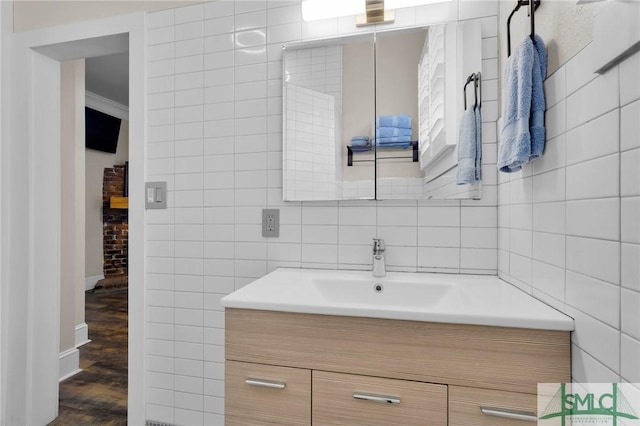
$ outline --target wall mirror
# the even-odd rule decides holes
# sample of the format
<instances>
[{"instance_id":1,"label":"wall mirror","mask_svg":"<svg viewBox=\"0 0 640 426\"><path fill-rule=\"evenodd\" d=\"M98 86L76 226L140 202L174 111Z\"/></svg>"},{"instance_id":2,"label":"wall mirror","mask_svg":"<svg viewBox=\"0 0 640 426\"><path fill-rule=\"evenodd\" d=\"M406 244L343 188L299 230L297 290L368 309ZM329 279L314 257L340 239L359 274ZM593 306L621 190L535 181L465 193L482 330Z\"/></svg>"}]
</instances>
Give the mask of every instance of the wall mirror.
<instances>
[{"instance_id":1,"label":"wall mirror","mask_svg":"<svg viewBox=\"0 0 640 426\"><path fill-rule=\"evenodd\" d=\"M481 199L481 182L459 185L456 181L458 158L458 125L464 110L464 87L468 75L481 72L481 34L479 21L471 20L416 28L384 31L317 41L284 45L283 60L283 196L285 201L374 199ZM474 103L474 82L467 90L467 99Z\"/></svg>"},{"instance_id":2,"label":"wall mirror","mask_svg":"<svg viewBox=\"0 0 640 426\"><path fill-rule=\"evenodd\" d=\"M364 163L359 167L347 167L347 144L344 137L351 134L369 135L371 131L371 121L375 114L374 34L361 35L306 43L286 45L283 54L283 193L285 201L312 200L338 200L358 198L375 199L375 160ZM343 186L344 182L358 182L362 185L360 196L355 197L345 192Z\"/></svg>"}]
</instances>

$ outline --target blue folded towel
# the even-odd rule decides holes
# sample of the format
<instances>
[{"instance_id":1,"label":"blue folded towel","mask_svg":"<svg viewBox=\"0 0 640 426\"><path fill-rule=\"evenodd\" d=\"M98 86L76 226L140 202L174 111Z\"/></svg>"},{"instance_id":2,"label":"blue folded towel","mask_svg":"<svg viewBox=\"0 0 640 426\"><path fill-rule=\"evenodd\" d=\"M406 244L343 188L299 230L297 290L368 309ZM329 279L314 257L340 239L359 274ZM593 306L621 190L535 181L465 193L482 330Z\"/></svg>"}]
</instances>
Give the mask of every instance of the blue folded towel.
<instances>
[{"instance_id":1,"label":"blue folded towel","mask_svg":"<svg viewBox=\"0 0 640 426\"><path fill-rule=\"evenodd\" d=\"M376 130L376 137L381 138L391 137L404 136L411 136L412 132L411 128L387 127L378 127Z\"/></svg>"},{"instance_id":2,"label":"blue folded towel","mask_svg":"<svg viewBox=\"0 0 640 426\"><path fill-rule=\"evenodd\" d=\"M378 116L376 122L376 127L388 127L407 128L411 128L411 115L384 115L382 116Z\"/></svg>"},{"instance_id":3,"label":"blue folded towel","mask_svg":"<svg viewBox=\"0 0 640 426\"><path fill-rule=\"evenodd\" d=\"M546 76L547 60L547 55L543 40L536 34L534 43L528 35L516 48L513 55L506 60L503 90L503 125L501 133L501 143L499 149L497 166L500 171L508 173L519 171L522 165L539 157L544 150L545 134L544 121L545 101L543 87L543 82Z\"/></svg>"},{"instance_id":4,"label":"blue folded towel","mask_svg":"<svg viewBox=\"0 0 640 426\"><path fill-rule=\"evenodd\" d=\"M401 142L390 142L378 143L377 146L379 148L408 148L412 145L413 141L405 141Z\"/></svg>"},{"instance_id":5,"label":"blue folded towel","mask_svg":"<svg viewBox=\"0 0 640 426\"><path fill-rule=\"evenodd\" d=\"M353 152L365 152L370 151L374 148L370 145L367 145L363 146L351 146L352 153Z\"/></svg>"},{"instance_id":6,"label":"blue folded towel","mask_svg":"<svg viewBox=\"0 0 640 426\"><path fill-rule=\"evenodd\" d=\"M377 147L380 148L401 148L405 149L413 145L411 141L406 141L408 142L402 142L388 143L378 144Z\"/></svg>"},{"instance_id":7,"label":"blue folded towel","mask_svg":"<svg viewBox=\"0 0 640 426\"><path fill-rule=\"evenodd\" d=\"M474 184L477 180L476 166L477 156L477 145L478 141L475 108L471 106L463 113L460 125L458 142L457 146L458 152L458 163L456 179L456 184L460 185L467 184Z\"/></svg>"},{"instance_id":8,"label":"blue folded towel","mask_svg":"<svg viewBox=\"0 0 640 426\"><path fill-rule=\"evenodd\" d=\"M393 137L381 137L376 139L376 143L379 145L382 145L390 143L406 142L410 142L411 140L411 136L395 136Z\"/></svg>"},{"instance_id":9,"label":"blue folded towel","mask_svg":"<svg viewBox=\"0 0 640 426\"><path fill-rule=\"evenodd\" d=\"M356 147L368 146L370 145L369 141L369 137L365 136L356 136L351 138L351 146L354 147L358 146Z\"/></svg>"}]
</instances>

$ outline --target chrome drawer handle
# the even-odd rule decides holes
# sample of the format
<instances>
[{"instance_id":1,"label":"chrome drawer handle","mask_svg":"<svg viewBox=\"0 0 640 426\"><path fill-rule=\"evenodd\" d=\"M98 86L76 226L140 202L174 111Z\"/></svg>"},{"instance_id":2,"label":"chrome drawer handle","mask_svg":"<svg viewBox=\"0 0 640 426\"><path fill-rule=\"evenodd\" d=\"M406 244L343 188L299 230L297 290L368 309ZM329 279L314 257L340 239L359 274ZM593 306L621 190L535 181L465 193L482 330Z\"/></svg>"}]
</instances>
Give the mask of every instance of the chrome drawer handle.
<instances>
[{"instance_id":1,"label":"chrome drawer handle","mask_svg":"<svg viewBox=\"0 0 640 426\"><path fill-rule=\"evenodd\" d=\"M286 383L282 382L252 378L248 378L244 381L247 385L277 389L283 389L286 387Z\"/></svg>"},{"instance_id":2,"label":"chrome drawer handle","mask_svg":"<svg viewBox=\"0 0 640 426\"><path fill-rule=\"evenodd\" d=\"M400 404L400 398L391 396L386 396L370 394L358 393L354 393L353 396L354 399L370 401L379 403L396 404Z\"/></svg>"},{"instance_id":3,"label":"chrome drawer handle","mask_svg":"<svg viewBox=\"0 0 640 426\"><path fill-rule=\"evenodd\" d=\"M528 412L515 410L511 410L498 408L481 406L480 411L485 415L517 420L532 422L536 422L539 420L535 414Z\"/></svg>"}]
</instances>

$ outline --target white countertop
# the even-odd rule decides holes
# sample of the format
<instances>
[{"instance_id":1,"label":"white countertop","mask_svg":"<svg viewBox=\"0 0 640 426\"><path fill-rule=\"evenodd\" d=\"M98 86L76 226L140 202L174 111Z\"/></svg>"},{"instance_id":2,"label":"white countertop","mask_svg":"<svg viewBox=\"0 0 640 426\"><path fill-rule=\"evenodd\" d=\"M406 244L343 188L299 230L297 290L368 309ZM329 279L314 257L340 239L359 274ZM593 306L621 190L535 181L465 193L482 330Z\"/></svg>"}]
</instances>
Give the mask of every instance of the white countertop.
<instances>
[{"instance_id":1,"label":"white countertop","mask_svg":"<svg viewBox=\"0 0 640 426\"><path fill-rule=\"evenodd\" d=\"M288 269L280 268L222 298L221 303L223 307L317 314L381 318L430 322L450 323L570 331L574 329L573 319L494 276L474 275L390 272L383 278L373 278L370 271L319 270L311 269ZM382 283L382 292L376 292L377 285Z\"/></svg>"}]
</instances>

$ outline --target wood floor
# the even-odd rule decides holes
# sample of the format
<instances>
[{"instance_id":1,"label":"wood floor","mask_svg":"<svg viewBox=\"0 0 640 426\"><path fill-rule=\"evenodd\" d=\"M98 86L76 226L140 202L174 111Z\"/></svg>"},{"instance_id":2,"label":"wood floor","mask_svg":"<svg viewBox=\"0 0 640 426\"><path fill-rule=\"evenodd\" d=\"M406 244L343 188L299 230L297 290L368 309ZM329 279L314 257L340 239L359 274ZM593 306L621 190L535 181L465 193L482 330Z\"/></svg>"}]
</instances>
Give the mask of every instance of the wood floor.
<instances>
[{"instance_id":1,"label":"wood floor","mask_svg":"<svg viewBox=\"0 0 640 426\"><path fill-rule=\"evenodd\" d=\"M86 321L88 325L90 342L80 348L80 367L83 371L60 384L60 396L59 415L50 425L60 426L65 425L127 425L127 360L128 356L127 343L127 317L128 313L127 302L128 291L124 290L99 291L94 293L86 293Z\"/></svg>"}]
</instances>

